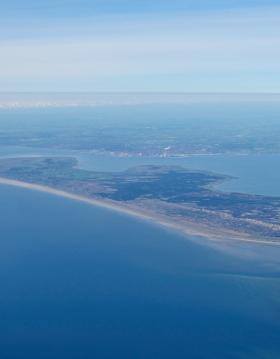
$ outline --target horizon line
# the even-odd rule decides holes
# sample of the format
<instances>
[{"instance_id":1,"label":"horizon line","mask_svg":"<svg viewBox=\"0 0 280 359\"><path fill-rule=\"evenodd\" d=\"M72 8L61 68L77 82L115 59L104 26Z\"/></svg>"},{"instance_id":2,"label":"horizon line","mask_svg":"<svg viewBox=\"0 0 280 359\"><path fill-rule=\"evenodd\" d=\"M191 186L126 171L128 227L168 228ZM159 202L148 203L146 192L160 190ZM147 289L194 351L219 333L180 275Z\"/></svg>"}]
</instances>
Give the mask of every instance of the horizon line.
<instances>
[{"instance_id":1,"label":"horizon line","mask_svg":"<svg viewBox=\"0 0 280 359\"><path fill-rule=\"evenodd\" d=\"M151 94L174 95L182 94L189 95L280 95L280 91L278 92L267 91L267 92L256 91L252 92L246 91L199 91L148 91L139 90L139 91L134 90L132 91L100 91L96 90L88 91L87 90L83 91L74 91L70 90L62 91L50 90L52 91L43 90L35 91L37 90L31 91L0 91L0 95L3 94L127 94Z\"/></svg>"}]
</instances>

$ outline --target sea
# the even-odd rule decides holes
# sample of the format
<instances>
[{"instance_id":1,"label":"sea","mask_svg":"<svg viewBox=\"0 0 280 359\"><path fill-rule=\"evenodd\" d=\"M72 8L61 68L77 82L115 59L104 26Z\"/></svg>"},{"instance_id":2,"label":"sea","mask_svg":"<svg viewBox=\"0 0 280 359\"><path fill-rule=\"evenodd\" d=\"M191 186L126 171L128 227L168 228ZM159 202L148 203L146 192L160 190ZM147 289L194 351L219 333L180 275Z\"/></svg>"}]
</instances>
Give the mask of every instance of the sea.
<instances>
[{"instance_id":1,"label":"sea","mask_svg":"<svg viewBox=\"0 0 280 359\"><path fill-rule=\"evenodd\" d=\"M280 355L280 246L226 240L212 241L199 237L185 236L141 219L137 219L105 209L48 194L25 189L0 185L0 358L7 359L108 359L165 359L278 359ZM233 179L219 185L219 189L280 196L280 184L279 155L239 155L193 156L185 158L116 158L78 152L77 157L81 168L100 170L123 170L133 165L150 163L179 164L188 168L212 171L230 175ZM0 157L47 154L37 150L9 147L0 149Z\"/></svg>"}]
</instances>

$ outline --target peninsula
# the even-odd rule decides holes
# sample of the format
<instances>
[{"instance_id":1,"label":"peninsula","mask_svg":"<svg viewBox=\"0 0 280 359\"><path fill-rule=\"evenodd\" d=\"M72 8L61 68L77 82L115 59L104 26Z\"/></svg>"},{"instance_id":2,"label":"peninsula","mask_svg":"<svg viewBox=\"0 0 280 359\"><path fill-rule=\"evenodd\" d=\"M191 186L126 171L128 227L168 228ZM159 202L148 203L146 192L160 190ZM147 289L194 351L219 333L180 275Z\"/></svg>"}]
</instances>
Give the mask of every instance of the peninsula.
<instances>
[{"instance_id":1,"label":"peninsula","mask_svg":"<svg viewBox=\"0 0 280 359\"><path fill-rule=\"evenodd\" d=\"M0 184L14 185L54 194L138 216L175 229L187 234L200 235L210 238L228 238L244 240L280 243L280 198L239 193L229 193L216 190L212 187L219 182L229 180L230 177L218 174L198 171L190 171L182 167L170 166L157 166L153 165L136 167L122 172L101 172L89 171L78 168L77 159L68 157L31 157L29 158L16 158L4 159L0 161Z\"/></svg>"}]
</instances>

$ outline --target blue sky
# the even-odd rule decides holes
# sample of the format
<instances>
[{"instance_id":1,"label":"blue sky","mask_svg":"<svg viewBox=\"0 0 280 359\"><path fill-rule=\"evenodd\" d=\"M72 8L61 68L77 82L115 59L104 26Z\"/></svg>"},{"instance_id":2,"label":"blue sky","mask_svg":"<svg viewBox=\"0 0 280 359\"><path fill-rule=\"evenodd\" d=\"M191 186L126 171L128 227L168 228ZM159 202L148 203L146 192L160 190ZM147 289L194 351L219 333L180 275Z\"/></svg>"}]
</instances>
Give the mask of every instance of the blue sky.
<instances>
[{"instance_id":1,"label":"blue sky","mask_svg":"<svg viewBox=\"0 0 280 359\"><path fill-rule=\"evenodd\" d=\"M54 15L64 17L82 15L112 13L131 13L145 13L152 12L156 13L184 11L199 11L197 12L231 9L260 7L264 6L275 6L279 5L279 0L153 0L155 1L147 0L47 0L11 0L5 1L1 5L1 12L2 16L7 16L7 14L14 16L40 15L45 17Z\"/></svg>"},{"instance_id":2,"label":"blue sky","mask_svg":"<svg viewBox=\"0 0 280 359\"><path fill-rule=\"evenodd\" d=\"M221 92L280 92L280 7L279 0L169 0L66 0L9 0L0 5L0 91L154 91Z\"/></svg>"}]
</instances>

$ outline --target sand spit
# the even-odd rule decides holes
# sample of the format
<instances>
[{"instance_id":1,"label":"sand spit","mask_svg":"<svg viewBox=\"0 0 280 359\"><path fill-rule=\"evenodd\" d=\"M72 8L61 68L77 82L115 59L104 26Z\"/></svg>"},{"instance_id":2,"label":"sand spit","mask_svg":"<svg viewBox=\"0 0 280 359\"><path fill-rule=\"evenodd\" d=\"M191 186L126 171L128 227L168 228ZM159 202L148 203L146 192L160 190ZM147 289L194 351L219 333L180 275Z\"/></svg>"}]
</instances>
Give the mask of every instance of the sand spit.
<instances>
[{"instance_id":1,"label":"sand spit","mask_svg":"<svg viewBox=\"0 0 280 359\"><path fill-rule=\"evenodd\" d=\"M206 239L218 241L219 240L225 240L226 236L228 240L234 240L271 245L280 245L280 242L276 242L271 240L254 239L238 233L219 233L219 231L209 230L192 223L184 224L173 221L163 216L158 215L153 212L152 213L145 210L139 209L127 204L104 199L104 200L91 198L57 189L43 185L25 182L17 180L0 177L0 185L4 185L13 186L35 191L42 192L80 202L99 207L137 218L168 228L186 236L199 236Z\"/></svg>"}]
</instances>

